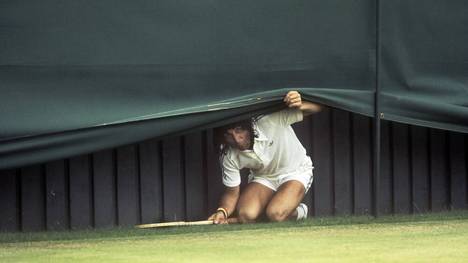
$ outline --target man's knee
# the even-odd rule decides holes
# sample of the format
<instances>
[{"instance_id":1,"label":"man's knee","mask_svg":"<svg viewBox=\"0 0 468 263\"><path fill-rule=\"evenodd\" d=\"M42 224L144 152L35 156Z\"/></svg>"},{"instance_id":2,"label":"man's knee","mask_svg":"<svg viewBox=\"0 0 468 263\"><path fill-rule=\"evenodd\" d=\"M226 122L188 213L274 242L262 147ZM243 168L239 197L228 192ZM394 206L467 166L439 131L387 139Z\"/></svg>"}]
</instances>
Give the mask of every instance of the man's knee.
<instances>
[{"instance_id":1,"label":"man's knee","mask_svg":"<svg viewBox=\"0 0 468 263\"><path fill-rule=\"evenodd\" d=\"M257 218L259 214L259 212L254 210L255 209L243 208L242 207L238 209L238 218L241 223L254 223Z\"/></svg>"},{"instance_id":2,"label":"man's knee","mask_svg":"<svg viewBox=\"0 0 468 263\"><path fill-rule=\"evenodd\" d=\"M289 214L289 211L286 211L286 210L279 207L272 206L268 206L270 207L267 207L266 214L269 220L273 222L280 222L284 221L288 218Z\"/></svg>"}]
</instances>

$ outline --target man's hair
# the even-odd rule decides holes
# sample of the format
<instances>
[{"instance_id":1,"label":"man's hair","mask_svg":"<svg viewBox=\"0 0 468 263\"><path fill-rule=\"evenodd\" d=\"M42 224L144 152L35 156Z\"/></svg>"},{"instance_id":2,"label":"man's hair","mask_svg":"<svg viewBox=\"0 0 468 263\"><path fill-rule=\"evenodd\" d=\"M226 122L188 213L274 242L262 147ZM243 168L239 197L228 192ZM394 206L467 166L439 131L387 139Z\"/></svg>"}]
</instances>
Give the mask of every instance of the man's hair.
<instances>
[{"instance_id":1,"label":"man's hair","mask_svg":"<svg viewBox=\"0 0 468 263\"><path fill-rule=\"evenodd\" d=\"M253 125L257 122L258 118L254 117L225 125L213 129L213 140L214 146L220 155L225 155L230 146L226 144L225 135L227 130L239 127L250 132L250 138L252 143L254 142L254 138L258 137Z\"/></svg>"}]
</instances>

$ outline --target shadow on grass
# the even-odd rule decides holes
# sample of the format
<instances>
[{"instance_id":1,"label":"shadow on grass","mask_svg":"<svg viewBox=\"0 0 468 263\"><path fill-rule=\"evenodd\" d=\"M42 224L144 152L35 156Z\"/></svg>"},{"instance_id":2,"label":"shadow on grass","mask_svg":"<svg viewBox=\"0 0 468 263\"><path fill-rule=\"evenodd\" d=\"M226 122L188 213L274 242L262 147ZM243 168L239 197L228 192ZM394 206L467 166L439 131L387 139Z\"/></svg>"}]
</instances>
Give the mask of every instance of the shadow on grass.
<instances>
[{"instance_id":1,"label":"shadow on grass","mask_svg":"<svg viewBox=\"0 0 468 263\"><path fill-rule=\"evenodd\" d=\"M312 218L298 222L267 223L245 224L200 226L180 227L149 229L136 229L132 227L117 227L106 229L95 229L55 232L8 233L0 233L0 243L15 243L24 242L47 241L80 240L106 239L119 238L131 238L172 235L178 235L198 233L208 234L217 232L240 231L256 230L261 229L284 228L319 227L346 225L357 225L388 224L437 221L458 220L468 219L468 211L456 211L421 214L384 216L376 218L369 216L346 216L326 217Z\"/></svg>"}]
</instances>

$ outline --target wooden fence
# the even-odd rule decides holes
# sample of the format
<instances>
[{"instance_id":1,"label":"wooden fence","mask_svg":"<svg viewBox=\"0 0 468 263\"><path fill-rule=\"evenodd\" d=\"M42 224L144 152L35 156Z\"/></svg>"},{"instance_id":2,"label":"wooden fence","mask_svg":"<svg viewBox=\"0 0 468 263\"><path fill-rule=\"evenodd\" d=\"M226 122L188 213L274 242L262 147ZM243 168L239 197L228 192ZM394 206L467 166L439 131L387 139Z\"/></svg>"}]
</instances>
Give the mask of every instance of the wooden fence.
<instances>
[{"instance_id":1,"label":"wooden fence","mask_svg":"<svg viewBox=\"0 0 468 263\"><path fill-rule=\"evenodd\" d=\"M211 143L212 131L208 130L177 137L151 140L131 145L61 160L15 169L0 171L0 231L29 231L58 230L122 226L163 221L204 219L216 208L219 197L223 190L217 158ZM383 121L382 126L382 147L379 210L381 214L404 213L415 213L468 208L468 172L468 135ZM294 129L312 157L314 164L314 184L304 200L309 206L310 216L370 214L372 202L371 196L372 178L372 119L336 109L328 109L295 125Z\"/></svg>"}]
</instances>

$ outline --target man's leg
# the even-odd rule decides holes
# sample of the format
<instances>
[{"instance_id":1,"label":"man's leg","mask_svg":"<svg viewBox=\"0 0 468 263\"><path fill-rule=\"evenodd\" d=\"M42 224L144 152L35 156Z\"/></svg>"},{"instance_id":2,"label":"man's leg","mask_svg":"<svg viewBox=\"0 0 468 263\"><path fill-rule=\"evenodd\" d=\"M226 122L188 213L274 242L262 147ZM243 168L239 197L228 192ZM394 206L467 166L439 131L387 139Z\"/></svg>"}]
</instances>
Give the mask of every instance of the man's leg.
<instances>
[{"instance_id":1,"label":"man's leg","mask_svg":"<svg viewBox=\"0 0 468 263\"><path fill-rule=\"evenodd\" d=\"M266 209L266 215L271 221L278 222L284 221L289 218L297 216L296 209L301 201L304 197L305 193L305 189L303 184L296 180L292 180L286 182L280 186L278 190L271 199Z\"/></svg>"},{"instance_id":2,"label":"man's leg","mask_svg":"<svg viewBox=\"0 0 468 263\"><path fill-rule=\"evenodd\" d=\"M241 194L239 200L237 209L238 211L238 218L241 223L253 223L264 210L266 206L274 194L273 190L259 183L253 182L248 184L245 190Z\"/></svg>"}]
</instances>

